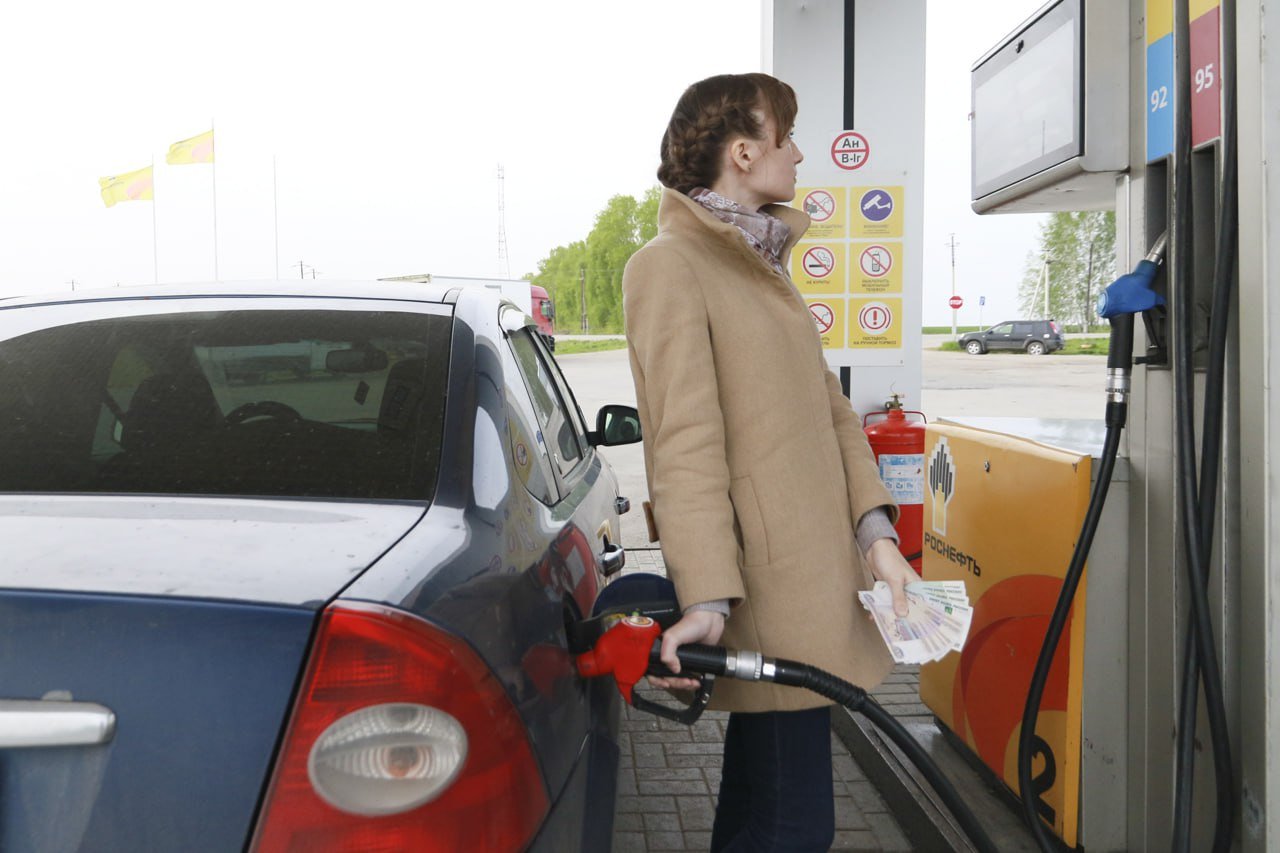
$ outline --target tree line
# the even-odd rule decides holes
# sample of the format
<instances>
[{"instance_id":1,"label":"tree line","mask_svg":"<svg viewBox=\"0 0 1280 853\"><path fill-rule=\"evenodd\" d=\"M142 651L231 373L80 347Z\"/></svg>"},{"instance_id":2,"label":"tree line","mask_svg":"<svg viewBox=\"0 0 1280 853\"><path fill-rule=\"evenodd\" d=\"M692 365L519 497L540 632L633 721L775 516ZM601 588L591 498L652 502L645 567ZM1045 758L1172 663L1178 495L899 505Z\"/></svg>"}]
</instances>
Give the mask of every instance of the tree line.
<instances>
[{"instance_id":1,"label":"tree line","mask_svg":"<svg viewBox=\"0 0 1280 853\"><path fill-rule=\"evenodd\" d=\"M555 329L560 334L583 334L582 318L585 300L586 332L593 334L622 334L622 273L631 255L656 235L660 188L654 186L639 199L629 195L614 195L596 217L586 238L555 248L538 263L538 271L525 277L546 289L556 305ZM1019 305L1025 318L1051 318L1070 326L1100 325L1093 308L1098 292L1115 279L1115 215L1111 212L1054 212L1041 226L1038 249L1028 253L1023 278L1018 290Z\"/></svg>"},{"instance_id":2,"label":"tree line","mask_svg":"<svg viewBox=\"0 0 1280 853\"><path fill-rule=\"evenodd\" d=\"M623 332L622 295L622 273L631 255L656 235L660 188L655 186L638 199L629 195L614 195L597 215L591 230L585 239L552 249L548 256L539 262L537 273L527 276L532 283L546 289L556 308L555 326L557 333L583 334L582 319L584 295L588 332L592 334L617 334Z\"/></svg>"},{"instance_id":3,"label":"tree line","mask_svg":"<svg viewBox=\"0 0 1280 853\"><path fill-rule=\"evenodd\" d=\"M1018 289L1019 305L1025 318L1049 318L1084 329L1089 325L1100 325L1094 307L1098 292L1116 278L1115 247L1116 232L1114 211L1088 212L1061 212L1052 214L1041 226L1038 250L1028 253L1022 281Z\"/></svg>"}]
</instances>

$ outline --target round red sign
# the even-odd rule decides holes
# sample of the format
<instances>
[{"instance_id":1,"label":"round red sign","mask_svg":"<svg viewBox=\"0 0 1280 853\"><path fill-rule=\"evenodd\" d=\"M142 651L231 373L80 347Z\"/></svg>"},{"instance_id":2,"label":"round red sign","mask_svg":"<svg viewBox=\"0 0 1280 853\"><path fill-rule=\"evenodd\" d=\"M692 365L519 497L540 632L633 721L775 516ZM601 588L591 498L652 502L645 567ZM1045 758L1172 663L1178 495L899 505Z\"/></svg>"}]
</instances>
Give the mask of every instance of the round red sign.
<instances>
[{"instance_id":1,"label":"round red sign","mask_svg":"<svg viewBox=\"0 0 1280 853\"><path fill-rule=\"evenodd\" d=\"M963 305L963 298L958 295L950 297L948 305L953 309L960 309Z\"/></svg>"}]
</instances>

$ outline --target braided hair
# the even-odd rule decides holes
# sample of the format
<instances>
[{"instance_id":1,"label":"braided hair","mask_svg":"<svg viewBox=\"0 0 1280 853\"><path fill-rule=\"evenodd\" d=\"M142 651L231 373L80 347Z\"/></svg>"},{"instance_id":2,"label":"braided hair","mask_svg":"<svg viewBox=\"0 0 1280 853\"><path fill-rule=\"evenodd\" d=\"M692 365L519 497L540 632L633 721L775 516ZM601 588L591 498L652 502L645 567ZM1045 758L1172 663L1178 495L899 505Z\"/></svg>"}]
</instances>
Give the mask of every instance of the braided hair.
<instances>
[{"instance_id":1,"label":"braided hair","mask_svg":"<svg viewBox=\"0 0 1280 853\"><path fill-rule=\"evenodd\" d=\"M661 163L656 174L661 184L684 194L697 187L710 187L720 176L724 146L736 135L763 140L765 129L762 113L773 117L776 130L775 144L781 145L792 127L797 111L795 92L789 85L763 73L719 75L695 83L687 88L677 103L661 143Z\"/></svg>"}]
</instances>

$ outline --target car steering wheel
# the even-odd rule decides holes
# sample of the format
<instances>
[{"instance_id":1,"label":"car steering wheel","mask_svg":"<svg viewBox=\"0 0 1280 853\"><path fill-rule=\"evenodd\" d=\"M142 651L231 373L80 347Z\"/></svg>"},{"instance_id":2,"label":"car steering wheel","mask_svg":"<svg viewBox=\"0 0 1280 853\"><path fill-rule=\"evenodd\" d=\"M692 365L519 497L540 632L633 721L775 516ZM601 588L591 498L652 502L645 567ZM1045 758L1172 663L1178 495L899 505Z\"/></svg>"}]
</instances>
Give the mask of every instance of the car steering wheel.
<instances>
[{"instance_id":1,"label":"car steering wheel","mask_svg":"<svg viewBox=\"0 0 1280 853\"><path fill-rule=\"evenodd\" d=\"M276 401L267 400L245 403L235 408L224 417L227 425L238 425L254 418L269 417L275 420L296 422L304 419L299 412L286 404Z\"/></svg>"}]
</instances>

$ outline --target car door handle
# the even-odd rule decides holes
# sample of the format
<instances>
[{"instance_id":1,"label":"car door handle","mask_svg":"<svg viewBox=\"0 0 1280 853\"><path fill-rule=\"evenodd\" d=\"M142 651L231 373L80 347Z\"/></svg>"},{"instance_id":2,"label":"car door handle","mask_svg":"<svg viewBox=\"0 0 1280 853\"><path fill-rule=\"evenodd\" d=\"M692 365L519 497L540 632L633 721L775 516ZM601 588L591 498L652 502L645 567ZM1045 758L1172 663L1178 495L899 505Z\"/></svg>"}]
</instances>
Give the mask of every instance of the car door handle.
<instances>
[{"instance_id":1,"label":"car door handle","mask_svg":"<svg viewBox=\"0 0 1280 853\"><path fill-rule=\"evenodd\" d=\"M603 575L607 577L616 573L624 567L626 560L625 551L622 546L606 542L605 548L600 554L601 570Z\"/></svg>"},{"instance_id":2,"label":"car door handle","mask_svg":"<svg viewBox=\"0 0 1280 853\"><path fill-rule=\"evenodd\" d=\"M116 721L114 713L104 706L89 702L38 700L0 700L0 748L62 747L105 744L113 738Z\"/></svg>"},{"instance_id":3,"label":"car door handle","mask_svg":"<svg viewBox=\"0 0 1280 853\"><path fill-rule=\"evenodd\" d=\"M631 503L629 499L625 497L619 496L615 498L615 509L619 515L629 512L631 508Z\"/></svg>"}]
</instances>

